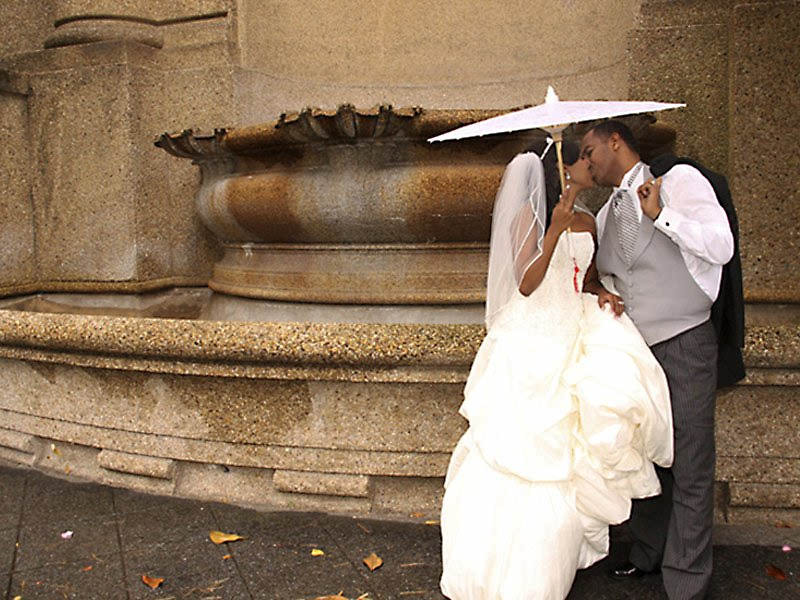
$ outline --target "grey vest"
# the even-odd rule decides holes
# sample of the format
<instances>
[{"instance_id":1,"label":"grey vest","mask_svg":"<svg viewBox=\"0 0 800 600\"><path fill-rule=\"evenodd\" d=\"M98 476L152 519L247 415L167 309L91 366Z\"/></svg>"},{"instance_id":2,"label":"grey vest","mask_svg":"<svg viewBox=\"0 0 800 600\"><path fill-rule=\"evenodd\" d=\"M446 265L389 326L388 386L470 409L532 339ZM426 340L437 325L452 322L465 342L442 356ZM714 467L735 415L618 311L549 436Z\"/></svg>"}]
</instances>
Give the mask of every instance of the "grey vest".
<instances>
[{"instance_id":1,"label":"grey vest","mask_svg":"<svg viewBox=\"0 0 800 600\"><path fill-rule=\"evenodd\" d=\"M678 246L663 233L654 227L653 221L643 215L631 264L626 263L620 244L612 205L607 212L602 237L599 241L596 262L599 272L613 275L615 286L625 303L626 311L649 346L670 338L708 320L712 301L695 282L686 266Z\"/></svg>"}]
</instances>

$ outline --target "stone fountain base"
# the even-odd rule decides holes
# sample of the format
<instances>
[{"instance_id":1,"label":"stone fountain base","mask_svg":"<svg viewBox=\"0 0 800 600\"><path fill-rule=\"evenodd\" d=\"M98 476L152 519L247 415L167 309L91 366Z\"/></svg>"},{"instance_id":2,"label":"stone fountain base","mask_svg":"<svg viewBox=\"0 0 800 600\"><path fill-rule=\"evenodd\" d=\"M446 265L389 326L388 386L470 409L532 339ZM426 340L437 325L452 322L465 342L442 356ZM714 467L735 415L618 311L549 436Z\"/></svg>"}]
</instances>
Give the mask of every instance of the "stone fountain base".
<instances>
[{"instance_id":1,"label":"stone fountain base","mask_svg":"<svg viewBox=\"0 0 800 600\"><path fill-rule=\"evenodd\" d=\"M159 494L201 498L262 507L361 513L437 512L450 451L466 425L457 412L469 364L483 334L481 306L421 307L367 307L274 303L217 296L202 288L141 296L44 295L4 301L0 347L0 381L6 392L0 400L0 458L24 463L61 476L73 476Z\"/></svg>"},{"instance_id":2,"label":"stone fountain base","mask_svg":"<svg viewBox=\"0 0 800 600\"><path fill-rule=\"evenodd\" d=\"M0 436L0 459L25 464L58 476L77 477L153 493L227 502L269 509L295 509L383 515L435 514L440 506L443 479L452 448L467 424L457 413L470 364L484 334L481 305L441 306L361 306L281 303L219 296L202 287L147 295L47 294L3 300L0 305ZM748 307L747 381L719 395L717 406L717 520L725 522L800 520L800 457L797 450L796 404L800 378L797 341L800 321L796 307L753 305Z\"/></svg>"}]
</instances>

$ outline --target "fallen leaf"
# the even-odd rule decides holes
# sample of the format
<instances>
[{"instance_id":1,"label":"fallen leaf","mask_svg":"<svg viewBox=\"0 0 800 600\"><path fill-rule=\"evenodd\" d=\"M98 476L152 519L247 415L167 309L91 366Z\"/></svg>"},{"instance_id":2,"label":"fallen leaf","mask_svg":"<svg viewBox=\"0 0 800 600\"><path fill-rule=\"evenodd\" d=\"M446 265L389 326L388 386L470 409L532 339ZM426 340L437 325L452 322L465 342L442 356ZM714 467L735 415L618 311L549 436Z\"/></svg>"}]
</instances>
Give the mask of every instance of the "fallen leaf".
<instances>
[{"instance_id":1,"label":"fallen leaf","mask_svg":"<svg viewBox=\"0 0 800 600\"><path fill-rule=\"evenodd\" d=\"M92 571L93 567L92 565L88 565L80 569L84 572Z\"/></svg>"},{"instance_id":2,"label":"fallen leaf","mask_svg":"<svg viewBox=\"0 0 800 600\"><path fill-rule=\"evenodd\" d=\"M410 514L410 517L415 518L420 518L424 516L424 513L419 512L415 512Z\"/></svg>"},{"instance_id":3,"label":"fallen leaf","mask_svg":"<svg viewBox=\"0 0 800 600\"><path fill-rule=\"evenodd\" d=\"M438 525L440 521L436 520L427 520L423 523L426 525Z\"/></svg>"},{"instance_id":4,"label":"fallen leaf","mask_svg":"<svg viewBox=\"0 0 800 600\"><path fill-rule=\"evenodd\" d=\"M323 550L316 548L315 548L311 550L310 554L313 556L324 556L325 554Z\"/></svg>"},{"instance_id":5,"label":"fallen leaf","mask_svg":"<svg viewBox=\"0 0 800 600\"><path fill-rule=\"evenodd\" d=\"M318 597L313 600L348 600L348 599L340 594L335 594L337 595L331 595L319 597Z\"/></svg>"},{"instance_id":6,"label":"fallen leaf","mask_svg":"<svg viewBox=\"0 0 800 600\"><path fill-rule=\"evenodd\" d=\"M13 598L13 600L23 600L22 597L23 596L18 595Z\"/></svg>"},{"instance_id":7,"label":"fallen leaf","mask_svg":"<svg viewBox=\"0 0 800 600\"><path fill-rule=\"evenodd\" d=\"M68 530L66 531L65 531L60 534L62 538L63 539L67 540L72 539L74 532L69 530Z\"/></svg>"},{"instance_id":8,"label":"fallen leaf","mask_svg":"<svg viewBox=\"0 0 800 600\"><path fill-rule=\"evenodd\" d=\"M371 534L371 530L361 523L357 522L356 521L356 525L366 533L369 534Z\"/></svg>"},{"instance_id":9,"label":"fallen leaf","mask_svg":"<svg viewBox=\"0 0 800 600\"><path fill-rule=\"evenodd\" d=\"M209 532L209 537L212 542L219 545L220 544L228 542L232 542L245 539L245 538L236 534L229 533L225 533L217 530Z\"/></svg>"},{"instance_id":10,"label":"fallen leaf","mask_svg":"<svg viewBox=\"0 0 800 600\"><path fill-rule=\"evenodd\" d=\"M364 563L370 571L373 571L380 567L383 563L383 560L373 552L368 556L362 559Z\"/></svg>"},{"instance_id":11,"label":"fallen leaf","mask_svg":"<svg viewBox=\"0 0 800 600\"><path fill-rule=\"evenodd\" d=\"M786 580L786 574L779 568L771 564L766 564L766 571L767 575L776 579L782 581Z\"/></svg>"},{"instance_id":12,"label":"fallen leaf","mask_svg":"<svg viewBox=\"0 0 800 600\"><path fill-rule=\"evenodd\" d=\"M227 560L232 558L232 556L231 554L227 554L222 557L223 560Z\"/></svg>"},{"instance_id":13,"label":"fallen leaf","mask_svg":"<svg viewBox=\"0 0 800 600\"><path fill-rule=\"evenodd\" d=\"M141 578L144 584L148 586L152 589L158 588L163 582L164 578L151 577L145 574L141 574Z\"/></svg>"}]
</instances>

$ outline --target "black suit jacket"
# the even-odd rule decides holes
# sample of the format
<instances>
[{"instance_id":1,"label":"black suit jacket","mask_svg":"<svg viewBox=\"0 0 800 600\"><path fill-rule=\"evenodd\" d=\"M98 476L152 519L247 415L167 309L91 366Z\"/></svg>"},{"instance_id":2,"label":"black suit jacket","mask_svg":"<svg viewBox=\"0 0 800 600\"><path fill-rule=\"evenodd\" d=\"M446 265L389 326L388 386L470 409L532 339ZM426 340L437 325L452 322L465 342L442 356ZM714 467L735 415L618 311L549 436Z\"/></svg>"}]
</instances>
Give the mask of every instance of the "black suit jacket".
<instances>
[{"instance_id":1,"label":"black suit jacket","mask_svg":"<svg viewBox=\"0 0 800 600\"><path fill-rule=\"evenodd\" d=\"M734 239L734 252L732 258L723 268L719 295L711 308L711 320L717 333L719 345L718 364L718 388L734 384L745 376L742 349L744 345L744 307L741 262L739 250L739 235L738 220L727 181L724 176L708 169L690 158L680 157L670 154L665 154L655 158L650 165L651 174L656 177L663 175L677 164L687 164L697 169L707 179L714 189L718 201L726 213Z\"/></svg>"}]
</instances>

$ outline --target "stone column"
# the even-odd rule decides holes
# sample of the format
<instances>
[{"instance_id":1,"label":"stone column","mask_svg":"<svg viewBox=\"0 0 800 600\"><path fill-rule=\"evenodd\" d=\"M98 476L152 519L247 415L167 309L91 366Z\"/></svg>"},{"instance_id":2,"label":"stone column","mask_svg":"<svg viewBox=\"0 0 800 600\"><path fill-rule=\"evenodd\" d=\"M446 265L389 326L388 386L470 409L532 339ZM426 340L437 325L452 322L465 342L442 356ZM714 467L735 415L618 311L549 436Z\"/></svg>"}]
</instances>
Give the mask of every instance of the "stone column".
<instances>
[{"instance_id":1,"label":"stone column","mask_svg":"<svg viewBox=\"0 0 800 600\"><path fill-rule=\"evenodd\" d=\"M732 522L772 519L783 510L800 508L800 454L796 441L800 371L796 344L800 322L800 283L795 266L800 249L800 201L795 180L800 170L800 159L794 149L796 133L800 128L800 106L798 102L800 50L796 42L800 33L800 2L767 0L754 2L727 0L646 0L642 5L639 27L629 37L630 92L632 97L687 102L686 110L666 112L662 118L678 130L678 150L727 175L738 214L745 297L747 304L746 381L720 394L717 401L717 473L723 517Z\"/></svg>"},{"instance_id":2,"label":"stone column","mask_svg":"<svg viewBox=\"0 0 800 600\"><path fill-rule=\"evenodd\" d=\"M49 12L28 3L3 4L0 14L27 23L32 14L44 12L37 24L55 23L49 37L30 35L0 57L0 133L4 144L0 156L13 167L3 175L6 188L15 192L0 199L0 215L14 215L16 241L23 223L29 222L28 246L17 270L8 265L13 256L4 254L0 279L0 295L52 290L133 292L175 284L203 285L209 275L217 244L196 217L192 201L198 176L192 167L173 160L152 146L161 132L191 126L207 130L232 121L231 52L232 21L226 0L180 0L175 2L66 0L53 3ZM12 174L24 170L26 177Z\"/></svg>"}]
</instances>

